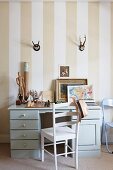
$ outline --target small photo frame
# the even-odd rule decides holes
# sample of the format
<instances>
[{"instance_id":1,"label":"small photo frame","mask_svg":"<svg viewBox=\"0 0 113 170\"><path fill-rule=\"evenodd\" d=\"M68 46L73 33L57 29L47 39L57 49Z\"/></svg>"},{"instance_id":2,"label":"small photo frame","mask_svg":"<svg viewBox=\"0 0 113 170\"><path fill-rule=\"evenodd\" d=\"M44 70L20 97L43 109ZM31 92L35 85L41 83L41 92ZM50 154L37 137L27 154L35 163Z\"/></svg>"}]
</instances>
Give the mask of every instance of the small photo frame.
<instances>
[{"instance_id":1,"label":"small photo frame","mask_svg":"<svg viewBox=\"0 0 113 170\"><path fill-rule=\"evenodd\" d=\"M60 65L59 68L59 78L69 78L69 66L65 65Z\"/></svg>"}]
</instances>

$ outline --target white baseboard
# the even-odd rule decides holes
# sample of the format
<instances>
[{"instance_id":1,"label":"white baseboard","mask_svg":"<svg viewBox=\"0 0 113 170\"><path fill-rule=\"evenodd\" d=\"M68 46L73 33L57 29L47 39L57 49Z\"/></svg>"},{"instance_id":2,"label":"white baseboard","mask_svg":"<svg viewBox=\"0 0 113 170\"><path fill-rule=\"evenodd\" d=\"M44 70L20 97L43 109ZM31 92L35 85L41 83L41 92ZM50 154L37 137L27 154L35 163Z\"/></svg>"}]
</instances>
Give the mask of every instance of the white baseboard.
<instances>
[{"instance_id":1,"label":"white baseboard","mask_svg":"<svg viewBox=\"0 0 113 170\"><path fill-rule=\"evenodd\" d=\"M0 134L0 143L10 143L10 135L8 134Z\"/></svg>"}]
</instances>

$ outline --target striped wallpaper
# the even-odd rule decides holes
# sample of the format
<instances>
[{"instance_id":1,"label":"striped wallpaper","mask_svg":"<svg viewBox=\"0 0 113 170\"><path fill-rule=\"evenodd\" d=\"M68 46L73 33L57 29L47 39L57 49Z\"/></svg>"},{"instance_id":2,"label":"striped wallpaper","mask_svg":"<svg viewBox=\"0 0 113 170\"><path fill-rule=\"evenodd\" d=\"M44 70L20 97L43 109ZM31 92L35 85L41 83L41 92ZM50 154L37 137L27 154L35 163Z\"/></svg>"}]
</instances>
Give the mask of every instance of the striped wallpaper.
<instances>
[{"instance_id":1,"label":"striped wallpaper","mask_svg":"<svg viewBox=\"0 0 113 170\"><path fill-rule=\"evenodd\" d=\"M0 91L1 95L0 100L0 139L7 140L7 135L9 132L8 113L7 109L9 104L15 103L18 91L17 85L15 81L18 71L23 72L23 62L29 62L29 88L36 90L49 90L54 88L51 80L59 78L59 65L70 65L70 78L87 78L89 83L94 85L95 99L100 102L105 97L113 97L113 92L112 88L113 80L113 37L112 33L113 27L113 3L109 2L88 2L62 1L33 1L16 2L12 1L10 2L0 2L0 55L1 59L0 74ZM77 44L81 35L86 35L87 38L84 52L79 51ZM32 40L36 43L40 40L41 49L37 52L32 49Z\"/></svg>"}]
</instances>

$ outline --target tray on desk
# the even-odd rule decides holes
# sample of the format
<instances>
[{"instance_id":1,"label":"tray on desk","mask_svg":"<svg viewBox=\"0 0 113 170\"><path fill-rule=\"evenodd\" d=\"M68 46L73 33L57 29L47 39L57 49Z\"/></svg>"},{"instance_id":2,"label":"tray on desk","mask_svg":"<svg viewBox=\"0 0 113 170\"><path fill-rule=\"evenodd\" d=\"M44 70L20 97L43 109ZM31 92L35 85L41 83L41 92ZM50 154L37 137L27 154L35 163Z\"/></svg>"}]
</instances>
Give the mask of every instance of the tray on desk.
<instances>
[{"instance_id":1,"label":"tray on desk","mask_svg":"<svg viewBox=\"0 0 113 170\"><path fill-rule=\"evenodd\" d=\"M43 108L50 107L50 103L48 102L40 101L42 102L35 102L37 103L33 102L29 103L29 101L26 105L26 108Z\"/></svg>"}]
</instances>

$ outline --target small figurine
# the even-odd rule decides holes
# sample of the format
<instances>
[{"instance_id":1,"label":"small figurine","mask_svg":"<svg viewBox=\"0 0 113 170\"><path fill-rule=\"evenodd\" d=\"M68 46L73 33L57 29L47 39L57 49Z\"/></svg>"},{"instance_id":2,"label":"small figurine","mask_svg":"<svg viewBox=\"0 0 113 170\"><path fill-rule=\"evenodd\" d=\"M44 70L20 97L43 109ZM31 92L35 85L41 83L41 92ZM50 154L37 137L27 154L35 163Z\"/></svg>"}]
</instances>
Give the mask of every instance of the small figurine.
<instances>
[{"instance_id":1,"label":"small figurine","mask_svg":"<svg viewBox=\"0 0 113 170\"><path fill-rule=\"evenodd\" d=\"M32 103L33 99L33 96L30 94L32 93L30 93L27 100L28 102L31 101Z\"/></svg>"},{"instance_id":2,"label":"small figurine","mask_svg":"<svg viewBox=\"0 0 113 170\"><path fill-rule=\"evenodd\" d=\"M24 77L20 75L19 71L18 73L18 77L16 78L16 82L19 87L19 91L18 95L21 96L21 100L24 100L24 92L25 86Z\"/></svg>"},{"instance_id":3,"label":"small figurine","mask_svg":"<svg viewBox=\"0 0 113 170\"><path fill-rule=\"evenodd\" d=\"M33 107L34 106L34 102L31 90L30 92L27 100L28 102L27 106L29 107Z\"/></svg>"}]
</instances>

